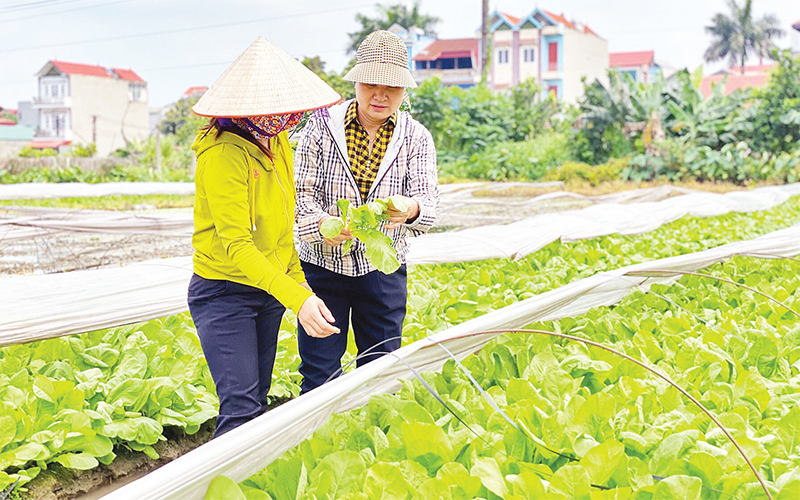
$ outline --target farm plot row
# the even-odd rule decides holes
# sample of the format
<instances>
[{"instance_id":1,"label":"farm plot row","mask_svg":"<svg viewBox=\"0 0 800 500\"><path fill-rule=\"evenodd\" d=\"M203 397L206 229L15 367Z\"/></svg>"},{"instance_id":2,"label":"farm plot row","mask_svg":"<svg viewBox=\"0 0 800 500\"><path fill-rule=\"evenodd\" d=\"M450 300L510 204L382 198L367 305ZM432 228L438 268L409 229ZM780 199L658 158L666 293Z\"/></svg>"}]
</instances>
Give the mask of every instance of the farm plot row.
<instances>
[{"instance_id":1,"label":"farm plot row","mask_svg":"<svg viewBox=\"0 0 800 500\"><path fill-rule=\"evenodd\" d=\"M85 469L114 460L114 446L123 446L155 456L152 444L164 439L163 426L180 427L190 434L215 415L216 396L188 315L178 315L162 320L2 349L0 353L0 463L0 488L16 481L27 482L49 463L59 463L67 467ZM799 222L800 200L794 199L770 211L746 215L734 214L708 219L683 219L649 234L632 237L612 236L569 244L554 243L519 262L500 261L415 267L411 272L409 314L404 332L409 342L454 324L602 270L666 256L697 251L737 240L747 239ZM297 357L291 318L285 319L276 367L273 396L290 397L298 392Z\"/></svg>"},{"instance_id":2,"label":"farm plot row","mask_svg":"<svg viewBox=\"0 0 800 500\"><path fill-rule=\"evenodd\" d=\"M463 362L448 361L440 373L423 373L396 394L373 396L366 406L333 417L315 434L239 486L221 477L215 480L206 498L289 499L529 499L645 499L674 500L768 498L744 457L751 462L775 500L800 499L800 316L800 261L739 258L703 271L760 290L785 305L780 305L747 288L699 276L686 276L673 286L653 285L653 293L633 293L617 306L598 308L581 317L530 326L538 330L567 334L601 343L657 369L712 412L741 447L742 454L716 424L672 385L617 354L574 341L526 332L510 333L495 340Z\"/></svg>"}]
</instances>

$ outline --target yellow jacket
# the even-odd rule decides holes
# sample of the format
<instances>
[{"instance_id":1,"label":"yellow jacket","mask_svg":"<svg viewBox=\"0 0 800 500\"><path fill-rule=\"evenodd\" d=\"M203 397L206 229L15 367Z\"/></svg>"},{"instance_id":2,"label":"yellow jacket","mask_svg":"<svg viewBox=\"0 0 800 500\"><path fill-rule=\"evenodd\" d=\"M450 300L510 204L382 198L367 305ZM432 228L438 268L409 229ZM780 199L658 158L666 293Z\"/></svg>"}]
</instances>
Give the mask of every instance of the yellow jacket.
<instances>
[{"instance_id":1,"label":"yellow jacket","mask_svg":"<svg viewBox=\"0 0 800 500\"><path fill-rule=\"evenodd\" d=\"M205 131L199 132L192 147L198 159L195 177L196 190L194 211L193 258L194 272L203 278L225 280L252 286L265 290L284 305L297 313L311 292L300 286L305 280L293 242L293 226L295 203L292 151L285 131L270 142L275 155L274 165L255 145L232 133L223 132L215 139L213 130L204 136Z\"/></svg>"}]
</instances>

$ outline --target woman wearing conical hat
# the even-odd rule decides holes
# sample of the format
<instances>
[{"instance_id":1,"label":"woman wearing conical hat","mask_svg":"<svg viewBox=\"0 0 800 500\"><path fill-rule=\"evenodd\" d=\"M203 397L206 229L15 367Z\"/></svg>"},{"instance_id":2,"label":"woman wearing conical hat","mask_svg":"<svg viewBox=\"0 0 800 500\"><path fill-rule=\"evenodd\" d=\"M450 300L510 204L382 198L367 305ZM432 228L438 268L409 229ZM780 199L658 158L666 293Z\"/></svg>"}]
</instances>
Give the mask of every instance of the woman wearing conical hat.
<instances>
[{"instance_id":1,"label":"woman wearing conical hat","mask_svg":"<svg viewBox=\"0 0 800 500\"><path fill-rule=\"evenodd\" d=\"M321 299L314 295L304 276L293 243L293 220L295 204L292 155L286 131L299 122L303 112L331 105L341 100L340 96L302 64L263 38L259 38L225 71L193 108L198 115L211 117L209 125L200 130L193 145L197 158L193 245L193 274L188 291L188 303L220 401L215 437L227 432L264 412L271 381L281 319L286 308L293 310L307 335L320 338L338 333L333 316Z\"/></svg>"},{"instance_id":2,"label":"woman wearing conical hat","mask_svg":"<svg viewBox=\"0 0 800 500\"><path fill-rule=\"evenodd\" d=\"M341 358L347 347L347 333L351 324L359 354L359 366L400 347L403 321L406 313L407 289L405 260L408 237L423 233L433 225L438 204L436 151L430 132L407 112L399 111L407 87L417 87L408 68L408 53L403 40L388 31L375 31L363 41L356 52L356 64L344 78L355 83L356 99L314 113L305 128L296 151L296 183L297 195L296 228L299 255L306 278L333 313L343 334L321 338L299 334L300 372L303 377L302 392L306 392L328 381L340 372ZM356 240L345 253L342 243L354 237L347 228L332 240L322 236L320 226L327 218L340 215L336 200L346 197L354 207L390 196L404 197L407 210L388 210L388 222L380 228L391 239L401 266L388 276L370 265L362 242Z\"/></svg>"}]
</instances>

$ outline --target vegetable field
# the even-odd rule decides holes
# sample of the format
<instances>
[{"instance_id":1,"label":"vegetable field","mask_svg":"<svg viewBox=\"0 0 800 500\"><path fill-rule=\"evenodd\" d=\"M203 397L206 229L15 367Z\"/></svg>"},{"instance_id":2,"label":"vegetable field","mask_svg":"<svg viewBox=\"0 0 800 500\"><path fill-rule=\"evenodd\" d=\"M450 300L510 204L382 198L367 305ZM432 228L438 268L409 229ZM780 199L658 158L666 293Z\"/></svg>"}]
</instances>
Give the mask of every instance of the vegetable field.
<instances>
[{"instance_id":1,"label":"vegetable field","mask_svg":"<svg viewBox=\"0 0 800 500\"><path fill-rule=\"evenodd\" d=\"M331 417L316 433L239 485L221 475L214 480L206 498L289 499L653 499L800 499L800 297L798 291L800 260L741 256L683 277L676 283L633 292L616 305L596 308L581 316L527 326L534 331L506 333L462 361L448 360L440 371L416 373L397 393L373 396L365 406ZM189 316L179 315L139 324L0 349L0 490L16 485L16 494L45 467L88 469L113 461L120 447L156 456L154 446L171 426L192 434L216 414L217 399ZM500 260L412 266L409 275L409 311L404 329L405 344L584 278L632 264L697 252L756 237L800 223L800 199L796 197L768 211L698 219L687 217L640 236L615 235L569 243L555 242L518 261ZM282 329L271 396L282 399L298 396L299 381L294 319L287 314ZM619 354L625 354L664 375L706 408L725 429L670 383ZM619 353L584 344L580 339L598 343ZM571 340L542 332L578 337Z\"/></svg>"},{"instance_id":2,"label":"vegetable field","mask_svg":"<svg viewBox=\"0 0 800 500\"><path fill-rule=\"evenodd\" d=\"M506 334L461 363L449 360L440 373L424 373L396 394L374 396L367 406L333 418L311 437L241 485L248 498L323 498L580 499L631 498L676 499L766 498L751 469L723 431L672 386L619 355L574 341L526 332ZM667 376L712 411L736 440L776 499L797 498L800 486L800 456L798 450L800 327L797 313L736 285L692 274L673 286L654 286L651 294L635 293L613 308L597 308L585 316L530 327L591 339L640 360ZM704 271L716 276L747 285L797 308L798 262L739 258Z\"/></svg>"}]
</instances>

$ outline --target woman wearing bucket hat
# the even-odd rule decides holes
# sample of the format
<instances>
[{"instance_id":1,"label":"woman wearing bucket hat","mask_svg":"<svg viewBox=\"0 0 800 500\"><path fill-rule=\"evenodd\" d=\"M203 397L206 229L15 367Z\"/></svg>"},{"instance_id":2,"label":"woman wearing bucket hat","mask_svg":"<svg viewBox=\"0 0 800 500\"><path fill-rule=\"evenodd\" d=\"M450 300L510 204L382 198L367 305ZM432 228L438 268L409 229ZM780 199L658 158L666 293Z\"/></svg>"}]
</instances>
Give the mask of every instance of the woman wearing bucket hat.
<instances>
[{"instance_id":1,"label":"woman wearing bucket hat","mask_svg":"<svg viewBox=\"0 0 800 500\"><path fill-rule=\"evenodd\" d=\"M407 51L402 39L387 31L375 31L358 47L355 66L343 78L355 82L356 100L314 112L297 146L295 183L297 191L296 238L300 260L307 279L332 312L341 331L347 333L351 323L359 355L358 366L400 347L407 297L405 260L408 236L425 232L433 225L438 204L437 171L435 147L430 132L406 112L399 111L407 87L417 87L408 68ZM348 252L343 252L343 241L354 238L347 229L331 240L320 234L320 224L328 218L340 215L336 200L347 199L356 207L395 194L406 197L407 211L388 210L389 220L380 229L391 238L402 267L387 276L373 267L366 260L364 244L356 240ZM318 338L302 334L298 335L303 393L313 389L338 375L347 345L347 335Z\"/></svg>"},{"instance_id":2,"label":"woman wearing bucket hat","mask_svg":"<svg viewBox=\"0 0 800 500\"><path fill-rule=\"evenodd\" d=\"M293 219L295 200L292 157L286 130L301 120L302 112L330 105L341 100L339 95L303 65L263 38L259 38L225 71L193 108L198 115L211 117L209 125L200 130L193 145L197 158L193 245L193 274L188 291L188 303L220 401L215 438L264 412L271 381L281 320L286 307L295 312L307 335L323 338L339 331L332 325L334 318L321 299L313 294L304 277L293 242Z\"/></svg>"}]
</instances>

